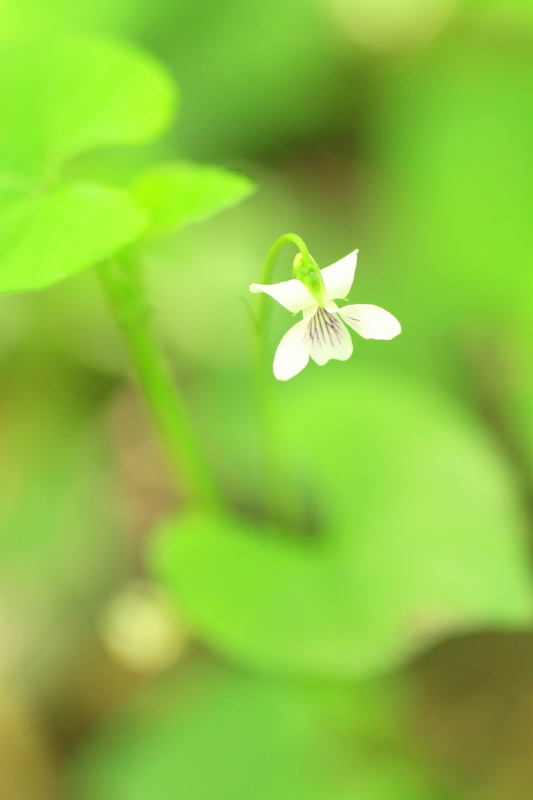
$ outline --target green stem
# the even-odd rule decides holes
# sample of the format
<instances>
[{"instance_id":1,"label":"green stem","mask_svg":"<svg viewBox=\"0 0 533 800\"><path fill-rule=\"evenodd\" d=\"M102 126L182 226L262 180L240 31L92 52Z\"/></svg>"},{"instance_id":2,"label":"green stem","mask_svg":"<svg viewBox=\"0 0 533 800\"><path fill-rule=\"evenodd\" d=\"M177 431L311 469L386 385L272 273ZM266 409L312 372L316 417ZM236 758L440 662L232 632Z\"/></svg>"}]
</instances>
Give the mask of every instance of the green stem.
<instances>
[{"instance_id":1,"label":"green stem","mask_svg":"<svg viewBox=\"0 0 533 800\"><path fill-rule=\"evenodd\" d=\"M103 289L108 298L115 321L121 330L134 372L152 418L155 427L161 439L180 491L186 502L192 505L214 508L221 507L222 503L217 485L190 423L187 409L173 382L159 342L151 325L151 309L146 299L140 267L132 255L128 254L101 263L96 269Z\"/></svg>"},{"instance_id":2,"label":"green stem","mask_svg":"<svg viewBox=\"0 0 533 800\"><path fill-rule=\"evenodd\" d=\"M275 439L277 414L269 349L268 332L271 304L265 301L270 300L264 292L258 295L256 322L257 328L257 349L255 375L255 385L262 443L265 503L271 518L281 520L289 524L297 524L300 516L297 500L295 495L279 476L276 457L276 443ZM306 260L311 260L308 250L302 239L294 233L288 233L276 240L267 254L263 267L260 284L271 284L277 257L285 244L292 243L296 245Z\"/></svg>"},{"instance_id":3,"label":"green stem","mask_svg":"<svg viewBox=\"0 0 533 800\"><path fill-rule=\"evenodd\" d=\"M291 233L287 233L274 242L267 255L264 264L260 282L262 284L267 284L271 282L272 277L277 257L286 243L294 243L307 261L310 257L307 247L301 238L295 234ZM266 302L267 297L264 293L258 294L257 315L257 325L259 337L265 347L266 331L268 323L268 306Z\"/></svg>"}]
</instances>

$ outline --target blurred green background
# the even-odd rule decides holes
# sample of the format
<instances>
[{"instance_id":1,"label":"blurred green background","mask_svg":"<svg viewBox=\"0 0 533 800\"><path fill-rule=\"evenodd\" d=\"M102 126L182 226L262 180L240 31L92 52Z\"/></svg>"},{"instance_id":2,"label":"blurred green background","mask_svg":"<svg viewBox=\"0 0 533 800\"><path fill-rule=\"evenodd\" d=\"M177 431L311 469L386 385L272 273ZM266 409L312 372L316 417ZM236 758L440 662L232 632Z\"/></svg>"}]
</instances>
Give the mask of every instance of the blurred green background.
<instances>
[{"instance_id":1,"label":"blurred green background","mask_svg":"<svg viewBox=\"0 0 533 800\"><path fill-rule=\"evenodd\" d=\"M177 604L152 581L146 563L147 535L177 503L162 455L128 372L122 347L90 269L44 291L0 298L0 792L2 800L473 800L525 800L533 795L533 610L530 556L533 513L533 23L532 0L78 0L0 0L0 43L73 32L115 34L145 47L164 62L180 85L180 116L161 144L134 150L118 147L81 156L69 165L70 175L120 186L151 159L179 157L241 170L258 181L259 191L241 206L144 248L151 297L162 334L207 453L243 526L224 540L200 529L171 555L182 571ZM322 267L359 247L359 262L351 300L384 306L400 319L404 333L391 343L356 340L351 361L309 368L287 385L274 386L278 435L273 444L280 490L280 522L297 533L267 541L245 530L263 519L259 447L251 377L252 337L245 301L270 243L291 229L303 238ZM273 311L272 348L291 322L286 312ZM276 275L287 280L293 254L284 251Z\"/></svg>"}]
</instances>

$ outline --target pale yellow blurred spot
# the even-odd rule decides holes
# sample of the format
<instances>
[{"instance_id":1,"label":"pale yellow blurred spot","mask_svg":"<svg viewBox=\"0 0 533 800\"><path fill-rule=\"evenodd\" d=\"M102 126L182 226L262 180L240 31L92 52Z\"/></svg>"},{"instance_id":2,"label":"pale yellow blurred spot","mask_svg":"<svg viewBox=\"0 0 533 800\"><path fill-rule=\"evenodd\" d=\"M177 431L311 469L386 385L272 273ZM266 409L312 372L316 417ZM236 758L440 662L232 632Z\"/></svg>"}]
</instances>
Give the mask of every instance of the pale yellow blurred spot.
<instances>
[{"instance_id":1,"label":"pale yellow blurred spot","mask_svg":"<svg viewBox=\"0 0 533 800\"><path fill-rule=\"evenodd\" d=\"M184 627L179 621L176 613L164 594L149 582L140 580L129 584L109 600L101 616L99 627L102 639L113 657L129 669L145 673L156 673L168 668L178 661L186 649L187 637Z\"/></svg>"},{"instance_id":2,"label":"pale yellow blurred spot","mask_svg":"<svg viewBox=\"0 0 533 800\"><path fill-rule=\"evenodd\" d=\"M437 639L444 639L456 631L475 626L476 619L467 620L464 614L460 619L452 610L445 607L422 607L408 615L406 619L405 631L418 646L429 645Z\"/></svg>"},{"instance_id":3,"label":"pale yellow blurred spot","mask_svg":"<svg viewBox=\"0 0 533 800\"><path fill-rule=\"evenodd\" d=\"M325 0L342 30L356 43L366 48L380 52L408 50L424 44L434 38L446 25L453 15L456 4L455 0Z\"/></svg>"}]
</instances>

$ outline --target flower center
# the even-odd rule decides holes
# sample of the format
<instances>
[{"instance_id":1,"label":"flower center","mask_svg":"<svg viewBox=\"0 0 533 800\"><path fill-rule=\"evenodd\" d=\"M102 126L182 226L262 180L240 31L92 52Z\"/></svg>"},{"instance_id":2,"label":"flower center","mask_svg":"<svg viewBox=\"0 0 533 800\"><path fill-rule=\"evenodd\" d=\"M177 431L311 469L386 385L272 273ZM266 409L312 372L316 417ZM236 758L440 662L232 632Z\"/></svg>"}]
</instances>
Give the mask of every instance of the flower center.
<instances>
[{"instance_id":1,"label":"flower center","mask_svg":"<svg viewBox=\"0 0 533 800\"><path fill-rule=\"evenodd\" d=\"M313 259L304 259L303 253L298 253L295 258L293 264L293 278L301 281L306 287L319 307L325 306L325 288L320 269Z\"/></svg>"}]
</instances>

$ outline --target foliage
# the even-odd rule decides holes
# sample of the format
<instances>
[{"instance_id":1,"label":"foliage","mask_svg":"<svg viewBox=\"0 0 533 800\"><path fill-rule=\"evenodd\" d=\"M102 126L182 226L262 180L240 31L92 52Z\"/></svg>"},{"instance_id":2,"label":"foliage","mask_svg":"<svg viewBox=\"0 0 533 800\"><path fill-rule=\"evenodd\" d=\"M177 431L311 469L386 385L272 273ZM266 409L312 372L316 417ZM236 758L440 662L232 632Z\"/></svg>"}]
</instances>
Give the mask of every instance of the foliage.
<instances>
[{"instance_id":1,"label":"foliage","mask_svg":"<svg viewBox=\"0 0 533 800\"><path fill-rule=\"evenodd\" d=\"M246 798L292 800L344 800L355 796L365 800L431 798L436 796L420 765L409 759L398 741L395 688L370 685L351 688L309 687L273 682L226 668L190 664L179 680L168 680L155 695L145 697L114 723L92 747L86 749L75 762L70 779L73 796L85 800L105 796L120 800L146 800L156 794L162 800L170 800L178 795L185 800L207 797L237 800ZM346 728L337 710L344 703L354 708L360 730ZM377 734L374 727L377 715L383 727ZM351 756L344 764L344 751Z\"/></svg>"},{"instance_id":2,"label":"foliage","mask_svg":"<svg viewBox=\"0 0 533 800\"><path fill-rule=\"evenodd\" d=\"M173 227L183 217L209 214L213 207L234 203L251 191L251 182L220 170L179 171L179 181L187 180L188 195L178 211L171 181L178 179L175 167L171 178L161 182L161 171L144 176L137 190L139 205L123 190L97 185L62 182L62 169L70 159L89 150L116 145L144 144L159 136L170 120L176 94L172 79L158 62L142 52L110 40L67 38L34 46L7 49L0 59L0 89L3 99L0 114L0 249L0 293L44 288L107 257L141 236L155 207L157 215ZM144 214L141 205L147 205L149 214Z\"/></svg>"},{"instance_id":3,"label":"foliage","mask_svg":"<svg viewBox=\"0 0 533 800\"><path fill-rule=\"evenodd\" d=\"M296 800L440 800L447 796L520 800L531 795L529 767L519 768L528 720L532 586L528 550L533 443L531 349L531 3L400 1L389 15L362 0L200 3L138 0L68 4L61 0L4 0L0 69L0 294L4 294L0 316L0 470L5 497L0 510L0 623L6 673L28 705L38 709L67 767L69 796L86 800L290 798ZM299 230L321 266L359 246L357 302L372 299L397 313L405 332L392 346L358 341L351 363L314 367L284 387L250 379L249 318L241 302L270 242L289 229ZM130 666L112 664L95 637L106 595L140 572L167 590L194 650L168 676L135 694ZM161 522L175 500L139 410L123 402L117 343L90 268L95 266L104 285L163 442L186 445L173 462L179 506ZM218 487L208 509L184 503L186 461ZM172 363L167 371L149 323L153 309ZM180 79L184 113L176 130L171 124L178 96L172 69ZM268 349L288 321L274 310ZM294 252L280 258L279 281L287 277ZM248 171L260 178L261 194L240 207L255 192ZM79 732L86 740L74 755L67 744ZM114 36L126 33L158 55ZM195 155L238 168L192 162ZM514 708L521 730L508 732ZM501 694L488 686L492 668ZM449 792L440 772L453 774Z\"/></svg>"},{"instance_id":4,"label":"foliage","mask_svg":"<svg viewBox=\"0 0 533 800\"><path fill-rule=\"evenodd\" d=\"M493 625L513 627L527 625L531 617L531 580L525 565L526 526L511 474L500 454L473 421L447 402L394 379L385 379L359 369L348 376L338 368L326 383L304 378L283 392L278 474L291 486L291 505L298 504L298 490L304 507L309 486L313 494L309 499L321 526L314 539L299 541L283 530L271 535L245 522L182 515L164 526L152 555L155 572L175 591L196 628L210 644L250 666L273 671L341 678L360 677L396 667L434 638L439 639L454 632Z\"/></svg>"}]
</instances>

